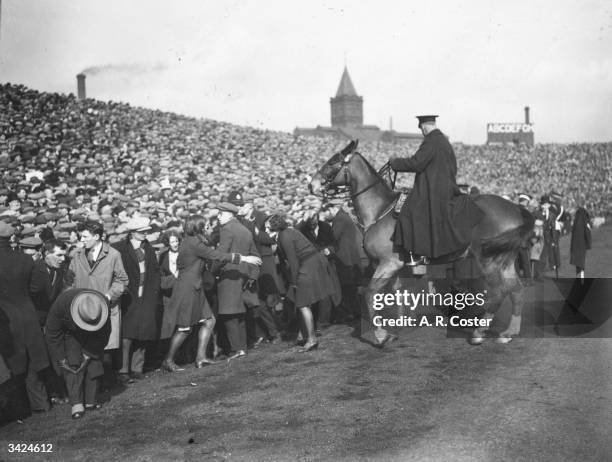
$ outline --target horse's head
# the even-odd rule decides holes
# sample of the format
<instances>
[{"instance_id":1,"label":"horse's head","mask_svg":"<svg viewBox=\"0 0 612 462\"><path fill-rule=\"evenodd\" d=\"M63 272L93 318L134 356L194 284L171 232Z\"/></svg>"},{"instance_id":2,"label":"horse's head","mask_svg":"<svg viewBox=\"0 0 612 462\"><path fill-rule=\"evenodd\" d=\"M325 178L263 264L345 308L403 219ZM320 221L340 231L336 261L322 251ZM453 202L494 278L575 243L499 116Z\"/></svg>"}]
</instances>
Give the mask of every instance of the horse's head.
<instances>
[{"instance_id":1,"label":"horse's head","mask_svg":"<svg viewBox=\"0 0 612 462\"><path fill-rule=\"evenodd\" d=\"M337 191L342 186L347 187L349 182L348 166L359 142L354 140L339 152L335 153L319 170L310 182L309 187L311 193L316 194L322 193L325 194L332 194Z\"/></svg>"}]
</instances>

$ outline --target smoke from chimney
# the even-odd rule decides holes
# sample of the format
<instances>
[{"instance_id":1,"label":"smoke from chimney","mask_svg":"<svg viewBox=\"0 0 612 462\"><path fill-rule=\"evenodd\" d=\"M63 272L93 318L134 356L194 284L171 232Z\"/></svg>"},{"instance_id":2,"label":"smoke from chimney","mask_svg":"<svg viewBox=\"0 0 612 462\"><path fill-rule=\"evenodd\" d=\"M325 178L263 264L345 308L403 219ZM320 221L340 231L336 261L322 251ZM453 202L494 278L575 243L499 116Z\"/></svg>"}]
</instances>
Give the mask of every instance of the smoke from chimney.
<instances>
[{"instance_id":1,"label":"smoke from chimney","mask_svg":"<svg viewBox=\"0 0 612 462\"><path fill-rule=\"evenodd\" d=\"M82 73L80 73L76 75L77 81L77 94L78 100L82 100L86 99L86 87L85 83L86 75Z\"/></svg>"},{"instance_id":2,"label":"smoke from chimney","mask_svg":"<svg viewBox=\"0 0 612 462\"><path fill-rule=\"evenodd\" d=\"M527 105L524 109L525 111L525 124L529 124L530 122L530 109Z\"/></svg>"}]
</instances>

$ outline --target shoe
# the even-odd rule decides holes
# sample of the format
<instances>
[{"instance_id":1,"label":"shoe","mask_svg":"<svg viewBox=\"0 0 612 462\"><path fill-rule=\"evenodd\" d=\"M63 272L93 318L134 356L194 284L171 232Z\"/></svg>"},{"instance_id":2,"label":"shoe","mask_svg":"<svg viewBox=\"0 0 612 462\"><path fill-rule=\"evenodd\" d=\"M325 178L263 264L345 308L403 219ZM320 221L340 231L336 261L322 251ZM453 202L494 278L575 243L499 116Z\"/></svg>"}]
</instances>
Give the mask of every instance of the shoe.
<instances>
[{"instance_id":1,"label":"shoe","mask_svg":"<svg viewBox=\"0 0 612 462\"><path fill-rule=\"evenodd\" d=\"M257 348L266 340L265 337L260 337L252 344L252 348L255 349Z\"/></svg>"},{"instance_id":2,"label":"shoe","mask_svg":"<svg viewBox=\"0 0 612 462\"><path fill-rule=\"evenodd\" d=\"M199 368L198 369L202 368L206 366L213 365L217 364L217 362L207 358L199 361L197 361L195 363L195 368Z\"/></svg>"},{"instance_id":3,"label":"shoe","mask_svg":"<svg viewBox=\"0 0 612 462\"><path fill-rule=\"evenodd\" d=\"M121 384L125 385L134 383L134 380L130 377L128 373L119 373L117 376L117 382L119 382Z\"/></svg>"},{"instance_id":4,"label":"shoe","mask_svg":"<svg viewBox=\"0 0 612 462\"><path fill-rule=\"evenodd\" d=\"M317 343L319 342L306 342L308 343L304 344L304 347L298 350L299 353L303 353L311 351L317 349L319 344Z\"/></svg>"},{"instance_id":5,"label":"shoe","mask_svg":"<svg viewBox=\"0 0 612 462\"><path fill-rule=\"evenodd\" d=\"M239 350L239 351L232 355L228 357L228 362L232 360L233 359L237 359L248 356L247 355L247 353L243 350Z\"/></svg>"},{"instance_id":6,"label":"shoe","mask_svg":"<svg viewBox=\"0 0 612 462\"><path fill-rule=\"evenodd\" d=\"M179 367L173 360L169 359L165 359L161 364L161 368L169 372L177 372L184 371L184 368Z\"/></svg>"},{"instance_id":7,"label":"shoe","mask_svg":"<svg viewBox=\"0 0 612 462\"><path fill-rule=\"evenodd\" d=\"M92 411L99 410L102 406L102 404L98 404L86 404L85 406L85 410L88 411Z\"/></svg>"},{"instance_id":8,"label":"shoe","mask_svg":"<svg viewBox=\"0 0 612 462\"><path fill-rule=\"evenodd\" d=\"M72 419L81 419L83 416L84 412L80 411L79 411L72 414Z\"/></svg>"},{"instance_id":9,"label":"shoe","mask_svg":"<svg viewBox=\"0 0 612 462\"><path fill-rule=\"evenodd\" d=\"M141 372L133 372L131 373L131 377L134 381L138 381L141 380L145 378L145 375Z\"/></svg>"},{"instance_id":10,"label":"shoe","mask_svg":"<svg viewBox=\"0 0 612 462\"><path fill-rule=\"evenodd\" d=\"M52 404L56 405L59 404L66 404L69 402L68 398L57 397L55 396L50 398Z\"/></svg>"}]
</instances>

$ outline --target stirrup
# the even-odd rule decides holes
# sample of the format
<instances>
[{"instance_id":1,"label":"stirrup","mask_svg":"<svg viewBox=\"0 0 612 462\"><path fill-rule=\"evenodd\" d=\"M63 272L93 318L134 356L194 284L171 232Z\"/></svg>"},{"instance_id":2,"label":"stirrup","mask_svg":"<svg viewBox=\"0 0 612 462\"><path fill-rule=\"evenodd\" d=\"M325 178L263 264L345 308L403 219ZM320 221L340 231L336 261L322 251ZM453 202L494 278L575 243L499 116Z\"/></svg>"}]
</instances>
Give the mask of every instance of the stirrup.
<instances>
[{"instance_id":1,"label":"stirrup","mask_svg":"<svg viewBox=\"0 0 612 462\"><path fill-rule=\"evenodd\" d=\"M417 260L416 258L415 260L413 253L410 251L408 252L409 256L409 260L405 262L405 265L413 267L416 266L423 265L427 264L427 257L423 256L418 256Z\"/></svg>"}]
</instances>

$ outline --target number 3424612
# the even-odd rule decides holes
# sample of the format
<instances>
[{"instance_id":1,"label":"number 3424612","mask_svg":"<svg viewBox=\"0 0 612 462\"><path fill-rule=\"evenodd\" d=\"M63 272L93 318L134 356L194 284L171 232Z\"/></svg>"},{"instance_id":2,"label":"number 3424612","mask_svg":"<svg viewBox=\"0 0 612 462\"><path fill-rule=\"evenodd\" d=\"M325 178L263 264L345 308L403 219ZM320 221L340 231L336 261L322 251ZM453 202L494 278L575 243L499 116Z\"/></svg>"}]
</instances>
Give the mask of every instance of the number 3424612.
<instances>
[{"instance_id":1,"label":"number 3424612","mask_svg":"<svg viewBox=\"0 0 612 462\"><path fill-rule=\"evenodd\" d=\"M9 453L19 452L20 453L48 453L53 452L53 444L49 443L9 443L7 449Z\"/></svg>"}]
</instances>

